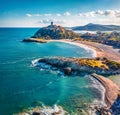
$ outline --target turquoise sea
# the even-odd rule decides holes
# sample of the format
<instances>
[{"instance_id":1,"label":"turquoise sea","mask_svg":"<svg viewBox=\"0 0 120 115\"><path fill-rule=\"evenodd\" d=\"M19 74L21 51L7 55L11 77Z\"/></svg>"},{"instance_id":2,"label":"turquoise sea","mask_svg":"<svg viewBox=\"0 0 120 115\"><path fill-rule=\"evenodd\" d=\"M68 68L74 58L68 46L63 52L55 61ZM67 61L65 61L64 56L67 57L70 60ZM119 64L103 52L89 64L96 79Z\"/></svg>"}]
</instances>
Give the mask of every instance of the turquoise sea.
<instances>
[{"instance_id":1,"label":"turquoise sea","mask_svg":"<svg viewBox=\"0 0 120 115\"><path fill-rule=\"evenodd\" d=\"M37 28L1 28L0 31L0 115L11 115L14 113L21 111L22 109L31 107L35 106L35 102L40 102L50 106L56 104L60 105L67 110L72 111L76 110L76 106L82 106L83 103L87 102L91 102L95 97L95 95L89 86L91 85L88 79L81 75L82 76L71 76L73 77L65 76L60 76L56 74L58 73L46 71L41 71L37 68L36 68L31 65L31 61L38 58L46 56L54 56L77 57L92 57L92 52L88 52L88 51L82 48L72 45L64 43L57 42L53 42L45 44L35 43L23 43L22 40L31 36L39 29Z\"/></svg>"}]
</instances>

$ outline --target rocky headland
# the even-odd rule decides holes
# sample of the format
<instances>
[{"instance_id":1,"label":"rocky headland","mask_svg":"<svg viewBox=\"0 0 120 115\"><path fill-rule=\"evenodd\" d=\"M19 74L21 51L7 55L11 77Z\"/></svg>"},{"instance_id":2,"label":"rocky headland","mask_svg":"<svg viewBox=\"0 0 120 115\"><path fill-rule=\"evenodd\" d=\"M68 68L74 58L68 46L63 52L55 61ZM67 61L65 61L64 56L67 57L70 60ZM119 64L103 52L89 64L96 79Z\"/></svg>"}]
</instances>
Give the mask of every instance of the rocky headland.
<instances>
[{"instance_id":1,"label":"rocky headland","mask_svg":"<svg viewBox=\"0 0 120 115\"><path fill-rule=\"evenodd\" d=\"M53 24L53 22L50 23L52 24L46 27L41 28L31 37L33 38L37 38L52 39L73 39L77 37L78 39L79 35L79 34L76 33L71 30L68 30L63 27L58 25L58 26Z\"/></svg>"},{"instance_id":2,"label":"rocky headland","mask_svg":"<svg viewBox=\"0 0 120 115\"><path fill-rule=\"evenodd\" d=\"M79 74L84 72L90 74L95 73L103 75L116 74L120 74L120 63L115 62L110 60L108 60L105 58L102 59L98 58L93 59L83 58L73 58L57 57L48 57L44 58L41 58L37 60L32 62L34 66L35 65L39 67L39 68L46 69L56 69L54 68L58 69L68 75L79 75Z\"/></svg>"},{"instance_id":3,"label":"rocky headland","mask_svg":"<svg viewBox=\"0 0 120 115\"><path fill-rule=\"evenodd\" d=\"M71 30L68 30L61 26L53 25L53 22L50 23L52 24L46 27L41 28L32 36L31 37L31 38L24 39L23 42L34 42L45 43L46 41L44 40L55 39L53 40L66 39L70 39L79 38L80 36L80 35L76 33Z\"/></svg>"},{"instance_id":4,"label":"rocky headland","mask_svg":"<svg viewBox=\"0 0 120 115\"><path fill-rule=\"evenodd\" d=\"M34 42L43 43L47 43L47 41L43 39L31 38L26 38L28 39L24 39L23 42Z\"/></svg>"}]
</instances>

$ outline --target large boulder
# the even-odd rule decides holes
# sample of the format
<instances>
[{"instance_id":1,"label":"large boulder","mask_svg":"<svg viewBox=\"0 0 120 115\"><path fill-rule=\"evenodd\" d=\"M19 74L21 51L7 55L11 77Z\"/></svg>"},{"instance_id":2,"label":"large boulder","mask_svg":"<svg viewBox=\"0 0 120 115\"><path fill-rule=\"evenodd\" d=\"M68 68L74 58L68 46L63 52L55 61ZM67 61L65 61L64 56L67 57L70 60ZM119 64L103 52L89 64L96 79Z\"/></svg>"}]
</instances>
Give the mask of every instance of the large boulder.
<instances>
[{"instance_id":1,"label":"large boulder","mask_svg":"<svg viewBox=\"0 0 120 115\"><path fill-rule=\"evenodd\" d=\"M32 115L42 115L38 112L33 112Z\"/></svg>"},{"instance_id":2,"label":"large boulder","mask_svg":"<svg viewBox=\"0 0 120 115\"><path fill-rule=\"evenodd\" d=\"M64 72L66 75L70 75L72 71L73 70L69 67L65 67L67 68L64 68Z\"/></svg>"}]
</instances>

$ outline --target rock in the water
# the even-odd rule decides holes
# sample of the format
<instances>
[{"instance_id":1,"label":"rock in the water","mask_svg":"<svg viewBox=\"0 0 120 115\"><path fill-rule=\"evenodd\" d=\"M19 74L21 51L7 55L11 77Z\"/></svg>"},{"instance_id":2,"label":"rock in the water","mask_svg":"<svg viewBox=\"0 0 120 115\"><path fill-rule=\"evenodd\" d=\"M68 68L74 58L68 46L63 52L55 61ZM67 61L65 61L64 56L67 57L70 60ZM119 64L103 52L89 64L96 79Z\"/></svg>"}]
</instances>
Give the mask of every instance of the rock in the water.
<instances>
[{"instance_id":1,"label":"rock in the water","mask_svg":"<svg viewBox=\"0 0 120 115\"><path fill-rule=\"evenodd\" d=\"M42 115L38 112L33 112L33 114L31 115Z\"/></svg>"},{"instance_id":2,"label":"rock in the water","mask_svg":"<svg viewBox=\"0 0 120 115\"><path fill-rule=\"evenodd\" d=\"M46 43L46 40L37 38L26 38L28 39L24 39L23 42L35 42L42 43Z\"/></svg>"},{"instance_id":3,"label":"rock in the water","mask_svg":"<svg viewBox=\"0 0 120 115\"><path fill-rule=\"evenodd\" d=\"M66 75L70 75L72 71L73 70L69 67L65 67L67 68L64 68L64 72Z\"/></svg>"}]
</instances>

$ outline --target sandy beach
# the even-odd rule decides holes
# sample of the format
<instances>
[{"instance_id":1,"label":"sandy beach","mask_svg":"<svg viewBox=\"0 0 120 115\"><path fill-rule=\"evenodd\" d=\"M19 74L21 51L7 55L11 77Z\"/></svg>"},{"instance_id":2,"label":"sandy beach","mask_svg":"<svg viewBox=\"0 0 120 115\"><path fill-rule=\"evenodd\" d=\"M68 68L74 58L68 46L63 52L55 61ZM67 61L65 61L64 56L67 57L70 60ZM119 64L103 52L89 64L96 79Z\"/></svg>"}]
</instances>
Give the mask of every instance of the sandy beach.
<instances>
[{"instance_id":1,"label":"sandy beach","mask_svg":"<svg viewBox=\"0 0 120 115\"><path fill-rule=\"evenodd\" d=\"M75 45L79 47L84 47L86 49L92 49L93 53L93 57L101 57L99 58L105 57L110 60L117 61L115 62L120 62L120 54L118 49L115 49L111 46L106 45L98 43L85 41L79 41L65 40L47 40L47 42L62 42L71 44Z\"/></svg>"},{"instance_id":2,"label":"sandy beach","mask_svg":"<svg viewBox=\"0 0 120 115\"><path fill-rule=\"evenodd\" d=\"M105 95L104 100L108 108L110 108L114 102L115 100L118 96L119 91L119 87L112 81L102 76L96 74L92 74L91 76L98 80L105 89ZM112 90L113 89L115 90Z\"/></svg>"}]
</instances>

